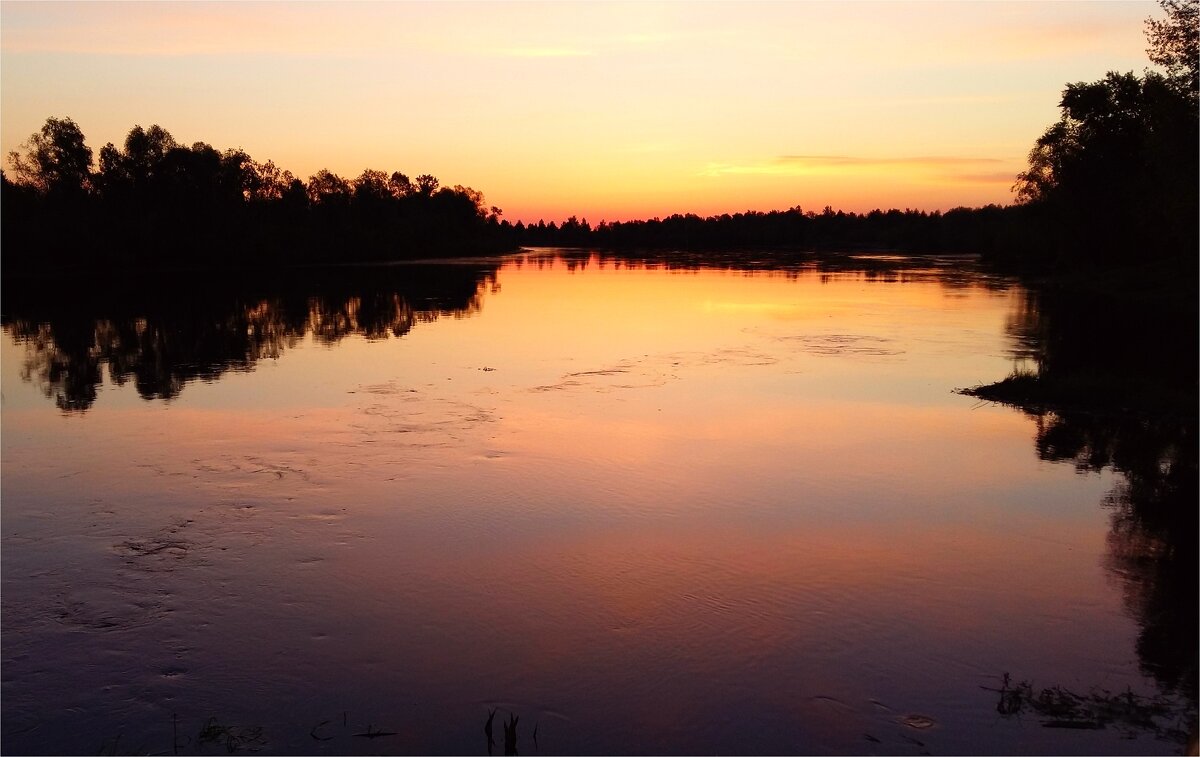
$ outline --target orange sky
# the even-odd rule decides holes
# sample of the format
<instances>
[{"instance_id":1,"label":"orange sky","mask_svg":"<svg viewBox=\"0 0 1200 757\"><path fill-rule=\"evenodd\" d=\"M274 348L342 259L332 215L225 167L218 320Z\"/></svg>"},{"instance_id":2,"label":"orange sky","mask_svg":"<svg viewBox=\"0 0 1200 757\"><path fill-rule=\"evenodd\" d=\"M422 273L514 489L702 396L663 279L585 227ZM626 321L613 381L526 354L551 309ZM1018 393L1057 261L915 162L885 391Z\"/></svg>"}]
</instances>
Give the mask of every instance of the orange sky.
<instances>
[{"instance_id":1,"label":"orange sky","mask_svg":"<svg viewBox=\"0 0 1200 757\"><path fill-rule=\"evenodd\" d=\"M324 166L351 179L365 168L435 174L445 183L475 186L511 220L559 220L573 214L595 222L691 212L702 215L751 209L912 207L929 210L1012 200L1011 185L1035 139L1055 118L1063 84L1147 67L1142 21L1159 10L1149 2L773 3L612 2L256 3L1 3L0 8L0 143L7 154L52 115L75 118L95 151L108 141L119 143L132 125L159 123L185 144L201 139L219 148L238 147L306 178Z\"/></svg>"}]
</instances>

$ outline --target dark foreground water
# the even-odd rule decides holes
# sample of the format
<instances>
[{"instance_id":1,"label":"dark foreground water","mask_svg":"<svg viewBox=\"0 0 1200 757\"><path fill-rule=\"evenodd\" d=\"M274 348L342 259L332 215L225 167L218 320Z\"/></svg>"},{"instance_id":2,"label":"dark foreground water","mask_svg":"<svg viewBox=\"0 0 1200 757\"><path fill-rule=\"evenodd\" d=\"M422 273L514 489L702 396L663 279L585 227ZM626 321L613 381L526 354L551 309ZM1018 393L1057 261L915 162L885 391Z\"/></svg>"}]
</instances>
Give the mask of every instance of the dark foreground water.
<instances>
[{"instance_id":1,"label":"dark foreground water","mask_svg":"<svg viewBox=\"0 0 1200 757\"><path fill-rule=\"evenodd\" d=\"M1063 418L977 402L952 390L997 380L1038 355L1038 313L1021 287L958 261L854 258L737 270L651 266L545 251L503 259L319 273L254 284L179 281L63 293L47 282L5 295L2 364L2 745L4 753L487 753L486 720L494 709L492 752L502 754L511 717L519 753L1168 753L1181 751L1195 711L1195 588L1169 559L1172 529L1146 519L1130 469ZM1134 445L1168 467L1170 443L1143 438Z\"/></svg>"}]
</instances>

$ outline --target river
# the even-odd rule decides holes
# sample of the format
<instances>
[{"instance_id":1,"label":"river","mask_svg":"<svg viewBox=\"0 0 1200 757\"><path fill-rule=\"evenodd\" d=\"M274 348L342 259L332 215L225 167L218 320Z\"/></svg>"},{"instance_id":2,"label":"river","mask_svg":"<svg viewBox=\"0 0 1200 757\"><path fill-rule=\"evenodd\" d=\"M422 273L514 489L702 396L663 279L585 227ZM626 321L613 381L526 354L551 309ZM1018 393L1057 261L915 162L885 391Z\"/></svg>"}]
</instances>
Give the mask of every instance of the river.
<instances>
[{"instance_id":1,"label":"river","mask_svg":"<svg viewBox=\"0 0 1200 757\"><path fill-rule=\"evenodd\" d=\"M3 752L8 753L505 753L885 753L1170 753L1182 750L1196 673L1162 670L1146 650L1148 592L1120 496L1130 482L1119 466L1045 454L1046 418L955 393L1030 364L1028 291L968 259L865 255L700 265L683 257L631 262L582 251L534 250L502 258L327 271L249 285L189 280L58 294L51 286L5 298L2 346L2 528ZM1167 596L1195 615L1196 595Z\"/></svg>"}]
</instances>

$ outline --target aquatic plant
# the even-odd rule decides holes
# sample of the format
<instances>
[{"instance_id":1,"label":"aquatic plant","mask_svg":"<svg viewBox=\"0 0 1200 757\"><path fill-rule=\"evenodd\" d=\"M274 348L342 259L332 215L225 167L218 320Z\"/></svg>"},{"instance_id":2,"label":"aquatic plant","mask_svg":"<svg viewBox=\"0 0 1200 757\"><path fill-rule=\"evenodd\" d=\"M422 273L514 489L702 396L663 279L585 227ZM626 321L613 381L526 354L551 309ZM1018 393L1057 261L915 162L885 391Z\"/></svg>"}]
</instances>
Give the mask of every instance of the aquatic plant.
<instances>
[{"instance_id":1,"label":"aquatic plant","mask_svg":"<svg viewBox=\"0 0 1200 757\"><path fill-rule=\"evenodd\" d=\"M1087 694L1079 694L1060 686L1036 688L1028 679L1015 683L1007 672L1002 675L1000 688L980 687L998 694L996 710L1004 718L1018 717L1027 713L1037 717L1042 727L1097 730L1112 727L1131 738L1141 733L1151 733L1158 739L1184 744L1188 741L1189 732L1195 732L1195 712L1185 701L1161 696L1149 697L1136 694L1129 688L1124 692L1114 692L1095 686Z\"/></svg>"}]
</instances>

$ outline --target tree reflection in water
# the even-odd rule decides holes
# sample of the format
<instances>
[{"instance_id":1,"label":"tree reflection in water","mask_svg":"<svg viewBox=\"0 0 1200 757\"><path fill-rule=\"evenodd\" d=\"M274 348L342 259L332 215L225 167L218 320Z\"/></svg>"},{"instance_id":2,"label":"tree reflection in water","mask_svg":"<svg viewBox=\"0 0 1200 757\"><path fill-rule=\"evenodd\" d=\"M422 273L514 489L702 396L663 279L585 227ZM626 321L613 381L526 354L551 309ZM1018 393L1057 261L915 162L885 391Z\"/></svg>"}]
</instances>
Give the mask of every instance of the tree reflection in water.
<instances>
[{"instance_id":1,"label":"tree reflection in water","mask_svg":"<svg viewBox=\"0 0 1200 757\"><path fill-rule=\"evenodd\" d=\"M1017 406L1036 421L1035 450L1043 460L1070 462L1082 471L1116 470L1125 479L1106 496L1104 504L1112 512L1105 566L1139 628L1137 652L1141 670L1178 704L1164 709L1163 700L1154 700L1155 718L1124 718L1126 727L1142 727L1170 740L1195 742L1200 624L1197 535L1200 531L1198 512L1196 319L1194 299L1131 303L1103 295L1069 296L1063 292L1031 292L1008 324L1019 361L1035 363L1024 394L988 394L988 386L975 393ZM1086 713L1118 705L1130 695L1077 695L1055 687L1035 694L1027 682L1001 689L1001 702L1038 711L1037 703L1065 702L1062 693ZM1124 708L1129 714L1146 715L1145 707ZM1082 718L1093 727L1104 720Z\"/></svg>"},{"instance_id":2,"label":"tree reflection in water","mask_svg":"<svg viewBox=\"0 0 1200 757\"><path fill-rule=\"evenodd\" d=\"M999 688L1001 714L1016 714L1024 708L1049 718L1046 724L1075 722L1147 730L1177 742L1196 730L1198 621L1197 540L1197 326L1194 301L1122 307L1123 298L1033 290L1008 324L1019 365L1032 365L1036 393L992 397L1019 407L1036 422L1035 449L1043 460L1070 462L1081 470L1113 469L1124 477L1103 502L1111 512L1106 568L1138 625L1137 654L1142 671L1157 683L1162 697L1134 699L1124 692L1073 693L1059 687L1036 690L1028 681L1037 671L1014 671L1016 683ZM141 397L171 399L191 380L214 380L226 372L252 370L259 360L278 357L306 338L330 344L353 334L370 339L405 336L417 323L478 312L485 287L496 282L499 263L323 269L254 285L236 285L213 277L140 284L134 280L71 288L51 282L5 282L3 327L28 348L22 373L67 412L85 411L95 402L106 364L113 383L133 381ZM958 282L946 269L962 264L933 261L922 271L880 257L867 261L858 256L818 261L803 257L786 261L764 257L727 262L730 268L830 275L850 270L887 282L931 275L952 289ZM689 269L701 263L686 256L622 259L582 255L561 257L569 268L603 264ZM1128 718L1116 710L1124 696ZM527 264L544 264L535 256Z\"/></svg>"},{"instance_id":3,"label":"tree reflection in water","mask_svg":"<svg viewBox=\"0 0 1200 757\"><path fill-rule=\"evenodd\" d=\"M334 343L352 334L374 339L405 336L416 324L443 317L468 315L479 310L484 286L494 284L498 262L473 265L411 265L294 270L267 283L239 285L212 276L96 283L69 286L48 282L5 282L3 328L27 347L21 377L34 383L65 412L86 411L94 404L106 364L110 380L119 387L132 380L141 398L175 398L190 380L215 380L227 371L251 371L259 360L279 357L309 335L319 343Z\"/></svg>"},{"instance_id":4,"label":"tree reflection in water","mask_svg":"<svg viewBox=\"0 0 1200 757\"><path fill-rule=\"evenodd\" d=\"M21 378L34 383L65 412L85 411L94 405L106 363L110 381L120 387L132 379L140 396L147 399L172 399L192 380L215 380L228 371L251 371L259 360L277 358L309 335L320 343L334 343L351 334L374 339L405 336L416 324L449 315L462 316L479 311L483 289L496 286L500 258L474 262L291 268L259 272L259 281L243 283L247 272L156 274L140 281L136 276L94 281L70 281L4 276L2 327L27 347ZM561 263L574 272L591 264L681 270L712 268L797 277L806 272L828 277L850 272L878 282L936 280L949 290L981 284L1005 290L1012 282L1002 277L981 276L977 259L970 256L897 257L893 255L742 252L722 256L664 252L649 256L616 256L587 251L557 250L514 260L516 265L552 266Z\"/></svg>"}]
</instances>

